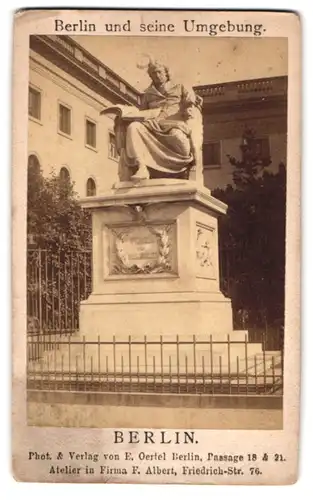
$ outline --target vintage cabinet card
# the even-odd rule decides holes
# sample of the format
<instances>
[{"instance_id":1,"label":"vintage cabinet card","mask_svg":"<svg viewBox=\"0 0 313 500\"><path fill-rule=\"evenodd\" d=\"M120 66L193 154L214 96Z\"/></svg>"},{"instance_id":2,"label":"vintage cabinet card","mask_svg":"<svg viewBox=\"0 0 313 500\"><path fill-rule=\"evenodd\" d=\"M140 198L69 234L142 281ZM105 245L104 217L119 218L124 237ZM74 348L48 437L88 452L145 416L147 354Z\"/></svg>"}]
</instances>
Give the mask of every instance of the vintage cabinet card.
<instances>
[{"instance_id":1,"label":"vintage cabinet card","mask_svg":"<svg viewBox=\"0 0 313 500\"><path fill-rule=\"evenodd\" d=\"M297 14L285 12L54 10L17 11L14 21L13 157L13 470L18 481L237 484L292 484L297 478L299 407L299 361L300 117L300 23Z\"/></svg>"}]
</instances>

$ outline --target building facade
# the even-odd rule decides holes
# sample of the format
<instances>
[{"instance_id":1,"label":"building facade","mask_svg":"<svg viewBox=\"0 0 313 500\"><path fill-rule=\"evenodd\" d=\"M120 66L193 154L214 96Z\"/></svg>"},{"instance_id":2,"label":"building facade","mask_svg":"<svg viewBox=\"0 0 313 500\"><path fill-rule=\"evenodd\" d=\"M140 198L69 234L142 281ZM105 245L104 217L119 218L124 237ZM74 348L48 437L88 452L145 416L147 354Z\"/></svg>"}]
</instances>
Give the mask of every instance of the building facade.
<instances>
[{"instance_id":1,"label":"building facade","mask_svg":"<svg viewBox=\"0 0 313 500\"><path fill-rule=\"evenodd\" d=\"M39 164L45 176L53 171L58 175L70 177L79 196L100 195L116 181L118 174L118 159L113 128L113 119L107 115L100 117L100 111L109 105L118 104L140 105L141 93L67 36L37 35L30 37L29 95L29 134L28 139L29 161ZM255 131L256 146L264 156L271 156L271 171L277 170L281 161L286 165L287 145L287 76L273 78L232 82L223 84L198 86L194 89L203 99L204 141L203 147L204 183L210 189L223 188L232 183L233 168L228 159L228 154L240 159L240 145L244 129L251 128Z\"/></svg>"},{"instance_id":2,"label":"building facade","mask_svg":"<svg viewBox=\"0 0 313 500\"><path fill-rule=\"evenodd\" d=\"M29 161L40 165L44 175L49 175L53 170L57 175L68 176L74 183L75 190L80 197L95 194L100 194L111 186L117 179L118 160L113 129L113 119L108 116L100 116L100 110L112 104L123 104L138 105L140 101L140 93L111 70L101 63L69 37L47 36L32 36L30 40L29 93L29 124L28 141Z\"/></svg>"},{"instance_id":3,"label":"building facade","mask_svg":"<svg viewBox=\"0 0 313 500\"><path fill-rule=\"evenodd\" d=\"M203 99L204 138L203 149L204 181L206 186L211 189L220 188L225 188L228 184L232 184L233 167L229 161L228 155L241 159L240 148L243 133L247 129L253 130L255 135L255 147L259 150L261 157L271 159L269 170L273 172L277 172L282 162L286 167L287 149L287 89L288 81L286 76L263 79L259 79L233 82L216 85L195 86L195 90Z\"/></svg>"}]
</instances>

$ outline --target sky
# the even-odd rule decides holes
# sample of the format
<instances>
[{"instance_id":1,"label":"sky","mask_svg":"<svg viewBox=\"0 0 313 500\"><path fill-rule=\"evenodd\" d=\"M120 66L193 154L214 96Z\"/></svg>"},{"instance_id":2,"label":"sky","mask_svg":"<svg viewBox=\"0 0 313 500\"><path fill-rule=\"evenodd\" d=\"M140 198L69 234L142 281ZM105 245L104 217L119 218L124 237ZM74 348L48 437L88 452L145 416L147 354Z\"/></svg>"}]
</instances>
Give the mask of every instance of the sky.
<instances>
[{"instance_id":1,"label":"sky","mask_svg":"<svg viewBox=\"0 0 313 500\"><path fill-rule=\"evenodd\" d=\"M117 73L140 91L144 90L150 83L149 78L145 70L137 68L137 64L145 63L147 59L143 54L147 54L169 66L174 80L190 85L212 84L240 80L287 75L287 39L281 38L250 38L174 37L165 37L77 35L72 37L92 54Z\"/></svg>"}]
</instances>

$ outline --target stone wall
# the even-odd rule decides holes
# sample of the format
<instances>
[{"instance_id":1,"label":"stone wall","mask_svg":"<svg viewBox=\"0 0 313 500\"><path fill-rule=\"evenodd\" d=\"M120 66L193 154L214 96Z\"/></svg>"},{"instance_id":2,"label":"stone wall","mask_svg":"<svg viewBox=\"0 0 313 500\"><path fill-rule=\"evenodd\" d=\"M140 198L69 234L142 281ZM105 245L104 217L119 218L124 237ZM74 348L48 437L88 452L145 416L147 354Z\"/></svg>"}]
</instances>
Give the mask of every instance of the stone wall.
<instances>
[{"instance_id":1,"label":"stone wall","mask_svg":"<svg viewBox=\"0 0 313 500\"><path fill-rule=\"evenodd\" d=\"M34 426L114 428L182 428L215 429L274 430L282 429L283 423L282 398L278 396L231 396L147 394L101 393L73 393L38 391L29 391L27 404L28 424Z\"/></svg>"}]
</instances>

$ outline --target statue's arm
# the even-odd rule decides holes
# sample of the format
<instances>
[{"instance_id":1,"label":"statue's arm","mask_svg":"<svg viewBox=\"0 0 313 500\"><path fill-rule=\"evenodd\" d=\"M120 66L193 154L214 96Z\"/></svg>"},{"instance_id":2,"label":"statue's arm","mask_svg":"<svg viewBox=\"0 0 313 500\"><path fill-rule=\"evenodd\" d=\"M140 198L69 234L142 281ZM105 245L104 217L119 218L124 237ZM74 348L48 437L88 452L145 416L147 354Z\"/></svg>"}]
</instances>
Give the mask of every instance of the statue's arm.
<instances>
[{"instance_id":1,"label":"statue's arm","mask_svg":"<svg viewBox=\"0 0 313 500\"><path fill-rule=\"evenodd\" d=\"M183 85L182 86L182 100L185 107L191 106L195 106L199 109L201 110L203 101L203 99L194 92L194 90Z\"/></svg>"},{"instance_id":2,"label":"statue's arm","mask_svg":"<svg viewBox=\"0 0 313 500\"><path fill-rule=\"evenodd\" d=\"M143 94L140 109L143 110L155 110L155 112L152 117L147 117L144 122L147 122L154 121L166 118L167 115L165 110L164 109L164 104L165 103L161 102L157 104L154 99L154 102L151 101L151 98L149 98L149 94Z\"/></svg>"},{"instance_id":3,"label":"statue's arm","mask_svg":"<svg viewBox=\"0 0 313 500\"><path fill-rule=\"evenodd\" d=\"M191 88L185 87L187 86L182 85L182 101L184 105L184 106L189 107L187 106L195 105L196 101L196 97L194 92Z\"/></svg>"}]
</instances>

